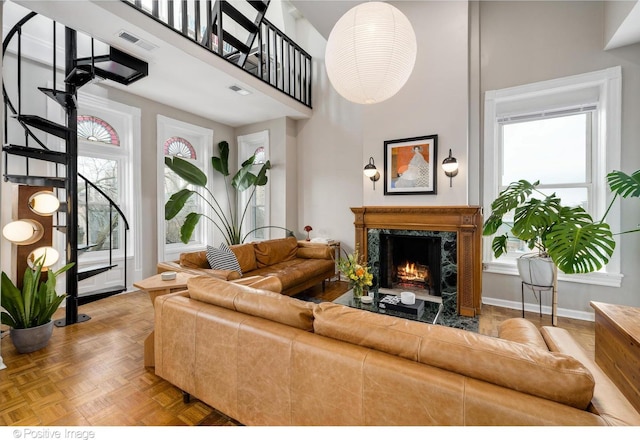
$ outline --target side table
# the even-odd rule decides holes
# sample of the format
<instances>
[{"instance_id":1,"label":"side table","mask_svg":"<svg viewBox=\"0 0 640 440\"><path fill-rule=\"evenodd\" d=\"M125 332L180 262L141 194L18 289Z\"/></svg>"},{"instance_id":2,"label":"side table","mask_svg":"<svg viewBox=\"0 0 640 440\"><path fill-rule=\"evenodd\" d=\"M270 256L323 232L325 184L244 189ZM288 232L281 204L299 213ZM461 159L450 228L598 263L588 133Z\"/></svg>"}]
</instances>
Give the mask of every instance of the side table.
<instances>
[{"instance_id":1,"label":"side table","mask_svg":"<svg viewBox=\"0 0 640 440\"><path fill-rule=\"evenodd\" d=\"M159 296L183 290L187 287L187 283L188 279L196 275L178 272L175 279L166 281L161 279L161 274L157 274L143 280L133 283L133 286L143 291L147 292L153 305L155 304L155 298ZM154 330L147 336L144 342L144 367L155 367L154 356Z\"/></svg>"},{"instance_id":2,"label":"side table","mask_svg":"<svg viewBox=\"0 0 640 440\"><path fill-rule=\"evenodd\" d=\"M634 407L640 412L640 308L627 306L610 304L591 301L590 305L595 311L595 361L616 385Z\"/></svg>"},{"instance_id":3,"label":"side table","mask_svg":"<svg viewBox=\"0 0 640 440\"><path fill-rule=\"evenodd\" d=\"M323 246L328 246L332 248L334 255L334 260L336 263L335 274L336 280L340 281L340 274L338 270L337 262L340 257L341 247L341 242L336 240L330 240L325 243L319 242L315 242L303 240L299 240L298 242L300 246L312 246L316 245ZM328 279L331 281L333 277Z\"/></svg>"}]
</instances>

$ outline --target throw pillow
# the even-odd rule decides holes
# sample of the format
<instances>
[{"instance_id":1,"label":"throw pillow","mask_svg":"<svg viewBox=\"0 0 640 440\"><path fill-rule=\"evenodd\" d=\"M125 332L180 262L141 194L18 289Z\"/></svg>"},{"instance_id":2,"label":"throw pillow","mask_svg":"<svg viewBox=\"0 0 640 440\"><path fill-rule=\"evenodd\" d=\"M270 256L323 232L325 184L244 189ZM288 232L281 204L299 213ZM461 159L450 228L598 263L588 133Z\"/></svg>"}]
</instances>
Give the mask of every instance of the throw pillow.
<instances>
[{"instance_id":1,"label":"throw pillow","mask_svg":"<svg viewBox=\"0 0 640 440\"><path fill-rule=\"evenodd\" d=\"M206 254L209 264L212 269L227 270L233 270L238 272L242 276L240 265L235 255L225 243L221 243L218 249L211 246L207 245Z\"/></svg>"}]
</instances>

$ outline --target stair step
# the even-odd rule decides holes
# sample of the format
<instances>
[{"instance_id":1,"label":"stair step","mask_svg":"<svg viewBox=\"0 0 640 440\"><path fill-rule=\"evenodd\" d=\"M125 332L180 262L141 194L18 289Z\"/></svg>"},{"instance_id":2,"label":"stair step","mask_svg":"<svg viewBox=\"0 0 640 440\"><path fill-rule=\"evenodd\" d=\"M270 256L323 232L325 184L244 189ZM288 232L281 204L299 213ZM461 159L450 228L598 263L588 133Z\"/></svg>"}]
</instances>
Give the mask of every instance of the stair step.
<instances>
[{"instance_id":1,"label":"stair step","mask_svg":"<svg viewBox=\"0 0 640 440\"><path fill-rule=\"evenodd\" d=\"M112 286L87 293L79 294L77 298L78 305L82 305L86 304L102 299L121 293L127 290L125 286L121 285L116 286Z\"/></svg>"},{"instance_id":2,"label":"stair step","mask_svg":"<svg viewBox=\"0 0 640 440\"><path fill-rule=\"evenodd\" d=\"M117 265L113 264L111 265L98 265L86 267L78 270L78 280L81 281L105 272L117 266Z\"/></svg>"},{"instance_id":3,"label":"stair step","mask_svg":"<svg viewBox=\"0 0 640 440\"><path fill-rule=\"evenodd\" d=\"M66 164L67 154L63 152L56 151L11 144L3 146L3 150L9 154L57 163L62 164Z\"/></svg>"},{"instance_id":4,"label":"stair step","mask_svg":"<svg viewBox=\"0 0 640 440\"><path fill-rule=\"evenodd\" d=\"M38 87L38 89L53 100L59 103L63 107L68 108L77 108L77 101L75 95L62 90L51 89L51 88Z\"/></svg>"},{"instance_id":5,"label":"stair step","mask_svg":"<svg viewBox=\"0 0 640 440\"><path fill-rule=\"evenodd\" d=\"M88 83L94 79L94 75L91 73L90 66L78 66L73 69L67 76L65 79L66 83L73 85L78 88Z\"/></svg>"},{"instance_id":6,"label":"stair step","mask_svg":"<svg viewBox=\"0 0 640 440\"><path fill-rule=\"evenodd\" d=\"M78 252L84 252L89 250L97 246L97 244L87 244L89 245L79 246L78 245L78 249L77 247Z\"/></svg>"},{"instance_id":7,"label":"stair step","mask_svg":"<svg viewBox=\"0 0 640 440\"><path fill-rule=\"evenodd\" d=\"M258 11L258 12L263 13L266 11L269 2L259 1L248 1L248 3Z\"/></svg>"},{"instance_id":8,"label":"stair step","mask_svg":"<svg viewBox=\"0 0 640 440\"><path fill-rule=\"evenodd\" d=\"M52 186L58 188L65 188L66 182L66 178L62 177L29 176L8 174L5 174L5 180L14 183L23 184L33 186Z\"/></svg>"},{"instance_id":9,"label":"stair step","mask_svg":"<svg viewBox=\"0 0 640 440\"><path fill-rule=\"evenodd\" d=\"M228 44L232 46L240 52L247 54L249 53L250 49L247 45L239 40L228 32L223 30L223 41ZM213 25L213 33L216 34L217 32L217 25Z\"/></svg>"},{"instance_id":10,"label":"stair step","mask_svg":"<svg viewBox=\"0 0 640 440\"><path fill-rule=\"evenodd\" d=\"M18 115L17 120L22 124L26 126L30 126L37 129L41 130L58 137L64 139L66 139L71 132L68 127L51 121L39 116L35 115Z\"/></svg>"},{"instance_id":11,"label":"stair step","mask_svg":"<svg viewBox=\"0 0 640 440\"><path fill-rule=\"evenodd\" d=\"M230 2L224 0L221 4L222 11L250 33L254 33L258 31L258 26L257 26L241 12L234 7Z\"/></svg>"},{"instance_id":12,"label":"stair step","mask_svg":"<svg viewBox=\"0 0 640 440\"><path fill-rule=\"evenodd\" d=\"M77 68L91 73L92 65L96 76L116 82L124 85L128 85L138 80L148 76L148 63L113 47L109 47L109 54L92 57L77 58L75 61Z\"/></svg>"},{"instance_id":13,"label":"stair step","mask_svg":"<svg viewBox=\"0 0 640 440\"><path fill-rule=\"evenodd\" d=\"M67 226L59 225L54 225L54 228L62 233L65 233L66 235L67 230Z\"/></svg>"}]
</instances>

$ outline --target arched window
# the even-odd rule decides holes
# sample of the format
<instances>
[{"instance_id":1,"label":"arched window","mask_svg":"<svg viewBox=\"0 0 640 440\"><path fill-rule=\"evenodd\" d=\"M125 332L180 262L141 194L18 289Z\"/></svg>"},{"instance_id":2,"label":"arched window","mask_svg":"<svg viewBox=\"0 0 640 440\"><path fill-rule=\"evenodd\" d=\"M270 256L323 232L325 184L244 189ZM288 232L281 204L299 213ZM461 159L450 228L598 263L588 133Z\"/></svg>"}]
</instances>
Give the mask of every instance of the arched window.
<instances>
[{"instance_id":1,"label":"arched window","mask_svg":"<svg viewBox=\"0 0 640 440\"><path fill-rule=\"evenodd\" d=\"M265 148L262 146L255 150L254 157L255 155L254 164L264 164L266 161L266 153Z\"/></svg>"},{"instance_id":2,"label":"arched window","mask_svg":"<svg viewBox=\"0 0 640 440\"><path fill-rule=\"evenodd\" d=\"M164 155L169 156L177 156L183 158L190 159L194 160L197 159L195 150L191 143L182 137L178 137L174 136L166 140L164 144Z\"/></svg>"},{"instance_id":3,"label":"arched window","mask_svg":"<svg viewBox=\"0 0 640 440\"><path fill-rule=\"evenodd\" d=\"M120 140L118 135L114 128L108 123L102 119L95 116L85 115L79 115L77 118L77 133L78 137L84 139L95 142L100 142L116 146L120 146Z\"/></svg>"}]
</instances>

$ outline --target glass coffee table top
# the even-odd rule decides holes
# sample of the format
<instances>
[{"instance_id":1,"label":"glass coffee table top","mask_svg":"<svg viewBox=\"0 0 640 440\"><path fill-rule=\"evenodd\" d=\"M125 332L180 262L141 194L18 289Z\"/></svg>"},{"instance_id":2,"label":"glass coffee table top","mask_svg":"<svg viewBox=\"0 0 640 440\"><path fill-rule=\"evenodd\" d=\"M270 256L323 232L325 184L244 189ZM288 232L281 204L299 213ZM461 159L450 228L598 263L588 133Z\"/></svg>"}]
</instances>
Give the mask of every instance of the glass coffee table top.
<instances>
[{"instance_id":1,"label":"glass coffee table top","mask_svg":"<svg viewBox=\"0 0 640 440\"><path fill-rule=\"evenodd\" d=\"M391 310L395 303L402 306L401 302L392 298L384 298L395 296L387 293L380 293L377 291L369 292L373 297L372 303L366 303L359 299L354 299L353 294L353 290L350 290L332 302L350 307L377 313L384 314L433 324L437 324L443 310L443 304L440 298L435 296L433 300L427 299L416 299L416 304L422 301L424 305L421 310L417 310L413 313L408 313L398 310Z\"/></svg>"}]
</instances>

